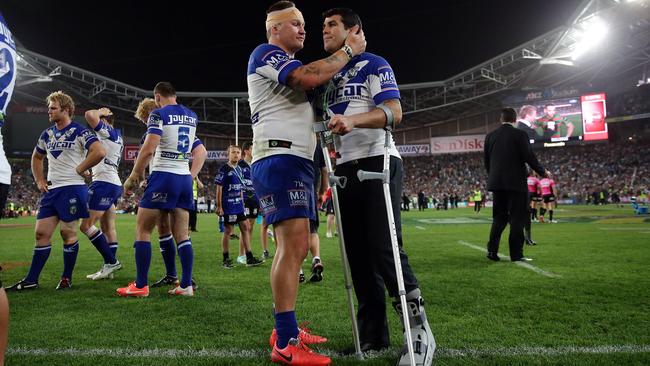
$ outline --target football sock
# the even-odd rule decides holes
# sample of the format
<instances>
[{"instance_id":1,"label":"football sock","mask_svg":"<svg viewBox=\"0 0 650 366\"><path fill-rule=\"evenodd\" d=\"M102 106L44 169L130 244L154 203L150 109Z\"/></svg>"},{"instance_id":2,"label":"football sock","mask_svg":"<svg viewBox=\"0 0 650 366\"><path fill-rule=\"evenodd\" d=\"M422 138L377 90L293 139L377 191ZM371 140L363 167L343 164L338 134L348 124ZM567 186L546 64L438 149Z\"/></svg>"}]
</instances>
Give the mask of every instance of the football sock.
<instances>
[{"instance_id":1,"label":"football sock","mask_svg":"<svg viewBox=\"0 0 650 366\"><path fill-rule=\"evenodd\" d=\"M114 258L116 258L116 253L119 247L118 242L112 242L108 244Z\"/></svg>"},{"instance_id":2,"label":"football sock","mask_svg":"<svg viewBox=\"0 0 650 366\"><path fill-rule=\"evenodd\" d=\"M181 264L182 270L182 276L180 284L181 288L186 288L191 285L192 274L193 266L193 257L194 259L192 244L189 239L178 244L178 253Z\"/></svg>"},{"instance_id":3,"label":"football sock","mask_svg":"<svg viewBox=\"0 0 650 366\"><path fill-rule=\"evenodd\" d=\"M540 208L540 216L544 216L544 215L546 211L546 209L544 208Z\"/></svg>"},{"instance_id":4,"label":"football sock","mask_svg":"<svg viewBox=\"0 0 650 366\"><path fill-rule=\"evenodd\" d=\"M35 247L34 250L32 261L29 271L26 277L25 276L25 281L33 283L37 283L41 272L50 254L51 250L51 243L46 246L42 247Z\"/></svg>"},{"instance_id":5,"label":"football sock","mask_svg":"<svg viewBox=\"0 0 650 366\"><path fill-rule=\"evenodd\" d=\"M166 270L166 275L173 277L177 277L176 263L175 260L176 254L176 250L174 240L172 234L170 234L159 238L159 243L161 254L163 258L164 263Z\"/></svg>"},{"instance_id":6,"label":"football sock","mask_svg":"<svg viewBox=\"0 0 650 366\"><path fill-rule=\"evenodd\" d=\"M229 258L229 252L223 252L223 261L227 261Z\"/></svg>"},{"instance_id":7,"label":"football sock","mask_svg":"<svg viewBox=\"0 0 650 366\"><path fill-rule=\"evenodd\" d=\"M552 209L550 210L549 211L549 218L552 222L553 218L553 215L554 211Z\"/></svg>"},{"instance_id":8,"label":"football sock","mask_svg":"<svg viewBox=\"0 0 650 366\"><path fill-rule=\"evenodd\" d=\"M77 257L79 248L78 241L68 245L64 244L63 249L64 269L62 275L64 277L70 279L72 278L72 272L73 272Z\"/></svg>"},{"instance_id":9,"label":"football sock","mask_svg":"<svg viewBox=\"0 0 650 366\"><path fill-rule=\"evenodd\" d=\"M113 254L105 236L101 230L97 230L94 234L87 236L93 245L102 256L105 264L112 264L116 262L115 258Z\"/></svg>"},{"instance_id":10,"label":"football sock","mask_svg":"<svg viewBox=\"0 0 650 366\"><path fill-rule=\"evenodd\" d=\"M251 251L247 251L246 254L246 259L248 260L252 260L254 257L252 252Z\"/></svg>"},{"instance_id":11,"label":"football sock","mask_svg":"<svg viewBox=\"0 0 650 366\"><path fill-rule=\"evenodd\" d=\"M295 314L295 311L286 311L288 312L275 313L275 325L278 337L276 343L277 347L280 349L285 349L290 339L293 338L297 339L299 331Z\"/></svg>"},{"instance_id":12,"label":"football sock","mask_svg":"<svg viewBox=\"0 0 650 366\"><path fill-rule=\"evenodd\" d=\"M147 278L151 260L151 243L147 241L135 241L134 244L135 250L136 272L136 287L141 288L148 285L148 280Z\"/></svg>"}]
</instances>

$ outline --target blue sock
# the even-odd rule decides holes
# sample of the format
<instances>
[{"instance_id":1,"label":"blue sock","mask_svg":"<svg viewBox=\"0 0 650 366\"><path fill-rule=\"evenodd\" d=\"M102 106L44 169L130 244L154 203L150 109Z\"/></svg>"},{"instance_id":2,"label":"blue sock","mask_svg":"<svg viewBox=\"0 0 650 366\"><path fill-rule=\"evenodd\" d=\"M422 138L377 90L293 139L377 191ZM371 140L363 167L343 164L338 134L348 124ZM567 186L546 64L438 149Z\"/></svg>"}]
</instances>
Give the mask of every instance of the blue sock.
<instances>
[{"instance_id":1,"label":"blue sock","mask_svg":"<svg viewBox=\"0 0 650 366\"><path fill-rule=\"evenodd\" d=\"M114 264L116 261L114 255L113 255L106 238L102 231L98 230L95 234L89 237L91 242L102 256L105 264Z\"/></svg>"},{"instance_id":2,"label":"blue sock","mask_svg":"<svg viewBox=\"0 0 650 366\"><path fill-rule=\"evenodd\" d=\"M181 287L184 288L191 285L192 274L193 266L193 260L194 258L192 244L189 239L178 244L178 253L181 264L182 270L182 276L180 284Z\"/></svg>"},{"instance_id":3,"label":"blue sock","mask_svg":"<svg viewBox=\"0 0 650 366\"><path fill-rule=\"evenodd\" d=\"M63 271L62 276L71 280L79 249L78 241L74 243L69 245L63 244L63 251L64 267Z\"/></svg>"},{"instance_id":4,"label":"blue sock","mask_svg":"<svg viewBox=\"0 0 650 366\"><path fill-rule=\"evenodd\" d=\"M166 269L166 273L168 276L177 277L176 265L175 258L176 254L176 250L174 241L173 237L170 233L169 235L159 238L159 243L161 254L163 258L164 264Z\"/></svg>"},{"instance_id":5,"label":"blue sock","mask_svg":"<svg viewBox=\"0 0 650 366\"><path fill-rule=\"evenodd\" d=\"M135 249L136 271L137 274L136 279L136 287L141 288L148 285L148 278L147 280L151 259L151 243L146 241L135 241L134 244Z\"/></svg>"},{"instance_id":6,"label":"blue sock","mask_svg":"<svg viewBox=\"0 0 650 366\"><path fill-rule=\"evenodd\" d=\"M119 247L118 242L112 242L108 244L114 258L116 258L116 253Z\"/></svg>"},{"instance_id":7,"label":"blue sock","mask_svg":"<svg viewBox=\"0 0 650 366\"><path fill-rule=\"evenodd\" d=\"M51 250L51 243L46 246L42 247L35 247L34 250L33 257L29 272L25 278L25 281L33 283L37 283L41 272L50 254Z\"/></svg>"},{"instance_id":8,"label":"blue sock","mask_svg":"<svg viewBox=\"0 0 650 366\"><path fill-rule=\"evenodd\" d=\"M279 349L284 349L292 337L297 339L299 332L298 326L295 314L295 311L286 311L288 312L275 313L275 326L278 338L276 344Z\"/></svg>"}]
</instances>

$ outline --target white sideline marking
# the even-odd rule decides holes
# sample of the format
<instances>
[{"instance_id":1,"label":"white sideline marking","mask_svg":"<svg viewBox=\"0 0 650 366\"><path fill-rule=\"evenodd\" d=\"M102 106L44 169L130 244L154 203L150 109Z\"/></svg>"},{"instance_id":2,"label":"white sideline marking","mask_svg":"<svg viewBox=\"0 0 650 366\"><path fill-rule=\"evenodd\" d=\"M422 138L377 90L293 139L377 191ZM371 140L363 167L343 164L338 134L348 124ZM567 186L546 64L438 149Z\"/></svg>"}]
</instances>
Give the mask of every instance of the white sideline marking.
<instances>
[{"instance_id":1,"label":"white sideline marking","mask_svg":"<svg viewBox=\"0 0 650 366\"><path fill-rule=\"evenodd\" d=\"M556 274L544 270L526 262L518 261L513 263L519 266L533 271L541 275L551 278L561 278L561 275ZM486 253L486 248L483 248L465 241L459 240L458 243L460 244ZM498 254L500 259L510 261L509 257L504 255Z\"/></svg>"},{"instance_id":2,"label":"white sideline marking","mask_svg":"<svg viewBox=\"0 0 650 366\"><path fill-rule=\"evenodd\" d=\"M646 234L650 233L650 231L646 228L635 228L617 227L608 227L604 228L599 228L600 230L607 231L636 231L637 233Z\"/></svg>"},{"instance_id":3,"label":"white sideline marking","mask_svg":"<svg viewBox=\"0 0 650 366\"><path fill-rule=\"evenodd\" d=\"M414 227L421 230L425 230L425 228L421 226L416 226Z\"/></svg>"},{"instance_id":4,"label":"white sideline marking","mask_svg":"<svg viewBox=\"0 0 650 366\"><path fill-rule=\"evenodd\" d=\"M90 357L102 356L124 358L162 358L166 359L173 358L226 358L253 359L268 358L270 352L266 350L256 349L243 350L234 348L224 349L202 349L198 350L184 349L145 349L141 350L131 349L105 349L101 348L89 349L64 348L54 349L19 347L10 347L7 351L7 355L32 356L57 356ZM474 358L490 356L506 357L523 356L553 356L577 354L606 354L627 353L631 354L650 353L650 345L605 345L589 347L570 346L558 347L518 347L475 349L464 349L438 348L435 354L435 358L460 358L467 357ZM398 348L390 348L381 352L369 352L364 355L365 359L396 356ZM344 355L340 353L326 351L322 353L334 358L353 358L353 355Z\"/></svg>"}]
</instances>

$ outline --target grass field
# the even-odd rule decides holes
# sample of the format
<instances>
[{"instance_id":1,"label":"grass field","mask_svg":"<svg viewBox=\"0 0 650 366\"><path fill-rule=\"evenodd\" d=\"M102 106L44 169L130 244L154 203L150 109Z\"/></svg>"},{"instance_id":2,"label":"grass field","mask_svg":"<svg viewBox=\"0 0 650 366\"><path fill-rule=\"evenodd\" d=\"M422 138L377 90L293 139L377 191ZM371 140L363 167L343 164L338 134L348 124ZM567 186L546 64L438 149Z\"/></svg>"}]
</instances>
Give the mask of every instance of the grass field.
<instances>
[{"instance_id":1,"label":"grass field","mask_svg":"<svg viewBox=\"0 0 650 366\"><path fill-rule=\"evenodd\" d=\"M633 215L631 208L562 206L556 210L557 224L533 224L533 234L539 245L525 248L525 254L534 259L530 268L504 261L492 263L475 247L484 248L490 226L491 209L475 214L470 210L407 212L403 218L405 248L421 284L428 316L438 344L435 362L439 365L508 365L519 364L589 365L650 364L650 219ZM118 255L125 267L111 280L93 282L84 278L101 266L101 257L83 237L72 290L54 291L62 268L61 240L56 236L52 253L40 279L40 290L10 294L11 320L7 365L270 365L268 337L273 325L268 277L270 262L256 268L238 267L230 271L222 268L216 217L202 214L193 241L195 253L195 277L200 287L194 298L170 298L163 289L153 289L148 299L126 299L115 296L115 288L126 284L135 277L133 250L134 216L119 216L118 231L121 240ZM322 256L326 267L322 283L301 285L297 309L298 321L309 321L314 332L331 338L320 350L333 356L336 365L391 365L401 341L400 321L391 309L389 315L393 348L384 353L371 355L362 363L344 354L352 343L337 240L322 238ZM33 244L33 219L27 218L1 222L25 226L0 227L0 263L5 269L1 278L7 286L22 278L28 270ZM150 281L163 274L162 258L154 249ZM507 229L502 240L502 254L507 255ZM256 254L260 254L258 235L253 242ZM303 268L309 272L309 260Z\"/></svg>"}]
</instances>

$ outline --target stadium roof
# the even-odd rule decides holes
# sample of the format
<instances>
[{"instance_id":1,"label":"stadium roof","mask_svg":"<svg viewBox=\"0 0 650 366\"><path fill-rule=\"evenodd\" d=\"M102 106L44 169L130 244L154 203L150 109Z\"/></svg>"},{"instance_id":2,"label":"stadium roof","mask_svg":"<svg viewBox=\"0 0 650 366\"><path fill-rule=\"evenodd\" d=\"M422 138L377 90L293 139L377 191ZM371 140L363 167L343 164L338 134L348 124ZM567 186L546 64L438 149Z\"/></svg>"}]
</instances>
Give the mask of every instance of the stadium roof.
<instances>
[{"instance_id":1,"label":"stadium roof","mask_svg":"<svg viewBox=\"0 0 650 366\"><path fill-rule=\"evenodd\" d=\"M647 1L586 0L579 6L566 24L445 80L401 85L402 103L405 116L401 128L419 127L500 107L505 93L509 91L582 86L586 88L602 88L613 81L631 83L636 80L650 60L650 8ZM124 113L124 120L129 120L139 101L151 92L33 52L18 45L18 79L15 93L18 98L42 103L43 97L56 88L69 91L90 105L105 106ZM242 128L238 131L243 138L250 137L250 113L245 92L216 92L212 93L184 91L178 93L183 103L197 111L202 122L199 135L228 139L235 135L235 121L237 117ZM586 39L596 36L588 26L595 22L606 25L607 33L604 41L582 55L577 55ZM462 58L463 54L443 56Z\"/></svg>"}]
</instances>

